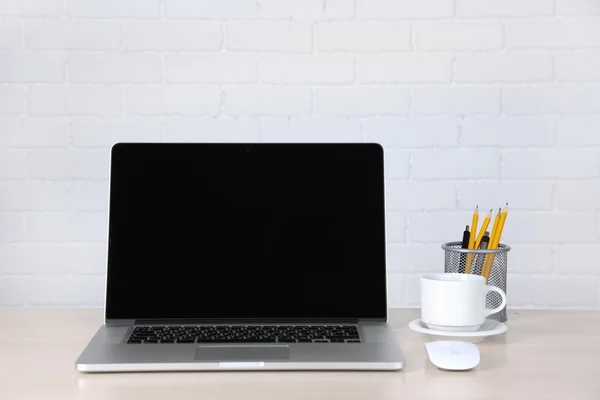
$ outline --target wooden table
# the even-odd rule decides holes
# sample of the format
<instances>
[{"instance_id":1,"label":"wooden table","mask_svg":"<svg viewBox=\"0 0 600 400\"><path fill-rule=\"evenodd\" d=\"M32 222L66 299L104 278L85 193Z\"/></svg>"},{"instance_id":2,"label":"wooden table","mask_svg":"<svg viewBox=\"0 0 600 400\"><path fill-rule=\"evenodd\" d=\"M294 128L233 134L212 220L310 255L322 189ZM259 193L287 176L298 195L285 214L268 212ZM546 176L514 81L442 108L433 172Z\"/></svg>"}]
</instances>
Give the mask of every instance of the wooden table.
<instances>
[{"instance_id":1,"label":"wooden table","mask_svg":"<svg viewBox=\"0 0 600 400\"><path fill-rule=\"evenodd\" d=\"M467 372L445 372L438 370L428 361L423 345L428 338L407 328L408 321L418 317L418 309L391 310L390 322L396 327L398 339L408 362L403 372L222 372L82 374L76 371L74 365L76 358L102 322L104 312L99 309L0 309L0 399L42 399L46 400L95 399L149 400L156 399L307 399L350 400L407 399L496 399L517 400L558 399L573 400L600 399L600 311L559 311L513 310L508 313L508 333L479 343L482 360L477 369Z\"/></svg>"}]
</instances>

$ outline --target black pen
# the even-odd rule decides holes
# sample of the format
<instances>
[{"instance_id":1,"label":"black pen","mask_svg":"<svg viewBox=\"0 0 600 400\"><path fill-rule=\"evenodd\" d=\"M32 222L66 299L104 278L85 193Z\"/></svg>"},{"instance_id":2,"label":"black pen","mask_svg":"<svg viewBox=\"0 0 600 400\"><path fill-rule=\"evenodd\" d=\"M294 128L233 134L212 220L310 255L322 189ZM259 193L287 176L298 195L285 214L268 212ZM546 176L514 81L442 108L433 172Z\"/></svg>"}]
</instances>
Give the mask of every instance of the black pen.
<instances>
[{"instance_id":1,"label":"black pen","mask_svg":"<svg viewBox=\"0 0 600 400\"><path fill-rule=\"evenodd\" d=\"M468 249L469 245L470 233L470 229L469 225L467 225L463 234L462 248L464 249ZM459 273L464 273L466 270L466 255L464 252L462 255L461 253L461 258L459 268Z\"/></svg>"},{"instance_id":2,"label":"black pen","mask_svg":"<svg viewBox=\"0 0 600 400\"><path fill-rule=\"evenodd\" d=\"M489 230L488 232L487 230L481 240L481 242L479 248L480 249L484 250L487 249L490 238L489 236L490 234Z\"/></svg>"},{"instance_id":3,"label":"black pen","mask_svg":"<svg viewBox=\"0 0 600 400\"><path fill-rule=\"evenodd\" d=\"M482 237L480 245L478 249L484 250L487 249L490 239L490 232L486 231L483 237ZM485 259L485 255L483 254L478 254L477 269L476 274L481 274L482 273L483 263Z\"/></svg>"},{"instance_id":4,"label":"black pen","mask_svg":"<svg viewBox=\"0 0 600 400\"><path fill-rule=\"evenodd\" d=\"M469 242L470 236L470 229L469 225L467 225L463 234L462 248L464 249L468 249Z\"/></svg>"}]
</instances>

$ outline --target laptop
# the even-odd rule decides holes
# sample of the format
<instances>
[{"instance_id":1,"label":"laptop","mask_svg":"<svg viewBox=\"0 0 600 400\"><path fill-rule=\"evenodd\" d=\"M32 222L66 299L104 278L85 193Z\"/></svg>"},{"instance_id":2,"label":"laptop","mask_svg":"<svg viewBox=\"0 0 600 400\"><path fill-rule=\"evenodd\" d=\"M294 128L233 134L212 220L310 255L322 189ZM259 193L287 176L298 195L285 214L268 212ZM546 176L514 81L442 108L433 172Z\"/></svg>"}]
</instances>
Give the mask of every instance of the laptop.
<instances>
[{"instance_id":1,"label":"laptop","mask_svg":"<svg viewBox=\"0 0 600 400\"><path fill-rule=\"evenodd\" d=\"M272 370L402 370L405 358L387 321L384 157L381 145L368 143L117 143L111 150L106 292L103 323L75 362L77 370L86 372Z\"/></svg>"}]
</instances>

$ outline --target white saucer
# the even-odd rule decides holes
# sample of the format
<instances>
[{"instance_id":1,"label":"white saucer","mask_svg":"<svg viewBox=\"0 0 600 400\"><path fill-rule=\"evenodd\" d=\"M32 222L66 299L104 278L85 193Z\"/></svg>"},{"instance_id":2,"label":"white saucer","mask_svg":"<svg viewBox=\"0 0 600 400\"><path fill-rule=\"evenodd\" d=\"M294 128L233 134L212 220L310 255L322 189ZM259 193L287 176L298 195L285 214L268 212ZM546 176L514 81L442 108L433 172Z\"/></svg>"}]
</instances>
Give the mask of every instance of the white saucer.
<instances>
[{"instance_id":1,"label":"white saucer","mask_svg":"<svg viewBox=\"0 0 600 400\"><path fill-rule=\"evenodd\" d=\"M430 329L419 319L409 322L409 328L413 330L430 336L432 340L455 340L475 343L483 341L487 337L501 334L507 331L507 327L504 323L490 319L486 319L484 323L477 331L467 332L443 331Z\"/></svg>"}]
</instances>

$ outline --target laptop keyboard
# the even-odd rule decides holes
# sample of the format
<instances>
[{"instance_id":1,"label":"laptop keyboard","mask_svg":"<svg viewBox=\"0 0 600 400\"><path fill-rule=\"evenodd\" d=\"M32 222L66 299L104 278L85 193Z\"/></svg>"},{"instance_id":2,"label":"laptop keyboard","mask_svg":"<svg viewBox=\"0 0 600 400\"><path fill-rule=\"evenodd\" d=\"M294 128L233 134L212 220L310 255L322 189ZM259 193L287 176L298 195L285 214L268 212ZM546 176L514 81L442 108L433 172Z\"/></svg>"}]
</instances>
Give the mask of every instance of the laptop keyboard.
<instances>
[{"instance_id":1,"label":"laptop keyboard","mask_svg":"<svg viewBox=\"0 0 600 400\"><path fill-rule=\"evenodd\" d=\"M279 326L222 326L135 326L126 343L133 344L139 344L146 343L150 344L169 343L362 343L357 328L351 325L343 326L339 325L325 326L321 325L311 326L302 325L298 326L283 325Z\"/></svg>"}]
</instances>

